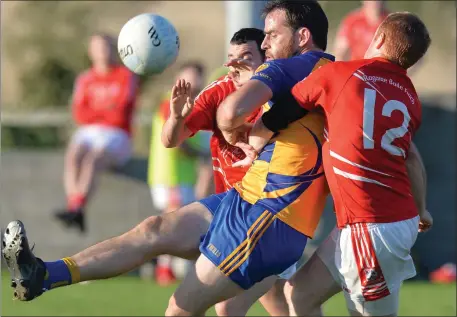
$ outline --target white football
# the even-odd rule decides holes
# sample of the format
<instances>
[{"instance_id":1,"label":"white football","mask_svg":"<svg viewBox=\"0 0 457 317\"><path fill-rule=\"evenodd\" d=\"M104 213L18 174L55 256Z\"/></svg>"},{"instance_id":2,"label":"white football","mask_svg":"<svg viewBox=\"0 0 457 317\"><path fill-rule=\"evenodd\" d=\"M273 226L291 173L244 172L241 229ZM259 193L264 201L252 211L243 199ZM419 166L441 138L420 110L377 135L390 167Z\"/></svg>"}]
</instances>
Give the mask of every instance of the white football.
<instances>
[{"instance_id":1,"label":"white football","mask_svg":"<svg viewBox=\"0 0 457 317\"><path fill-rule=\"evenodd\" d=\"M126 67L135 73L141 75L159 74L175 62L178 56L180 46L180 42L178 34L175 28L168 20L161 16L149 13L145 13L134 17L127 22L121 29L118 39L118 51L121 59Z\"/></svg>"}]
</instances>

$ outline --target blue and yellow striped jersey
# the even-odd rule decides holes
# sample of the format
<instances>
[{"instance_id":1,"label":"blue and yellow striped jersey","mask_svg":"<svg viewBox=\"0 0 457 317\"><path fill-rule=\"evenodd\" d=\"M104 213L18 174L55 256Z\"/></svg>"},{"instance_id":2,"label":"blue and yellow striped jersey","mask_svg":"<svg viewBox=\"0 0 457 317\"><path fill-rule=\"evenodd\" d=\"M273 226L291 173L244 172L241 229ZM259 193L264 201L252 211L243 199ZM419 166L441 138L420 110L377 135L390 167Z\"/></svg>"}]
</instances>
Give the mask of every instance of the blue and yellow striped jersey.
<instances>
[{"instance_id":1,"label":"blue and yellow striped jersey","mask_svg":"<svg viewBox=\"0 0 457 317\"><path fill-rule=\"evenodd\" d=\"M329 191L323 172L322 153L323 134L325 118L321 113L314 112L293 123L286 129L273 138L271 142L264 148L241 182L237 183L235 187L243 199L252 204L260 204L284 222L298 231L308 236L313 237L323 211ZM280 100L281 96L290 92L291 88L298 82L304 79L314 70L327 63L333 61L334 57L328 54L319 52L310 52L288 59L272 61L261 66L253 77L254 80L260 80L269 86L273 93L270 105Z\"/></svg>"}]
</instances>

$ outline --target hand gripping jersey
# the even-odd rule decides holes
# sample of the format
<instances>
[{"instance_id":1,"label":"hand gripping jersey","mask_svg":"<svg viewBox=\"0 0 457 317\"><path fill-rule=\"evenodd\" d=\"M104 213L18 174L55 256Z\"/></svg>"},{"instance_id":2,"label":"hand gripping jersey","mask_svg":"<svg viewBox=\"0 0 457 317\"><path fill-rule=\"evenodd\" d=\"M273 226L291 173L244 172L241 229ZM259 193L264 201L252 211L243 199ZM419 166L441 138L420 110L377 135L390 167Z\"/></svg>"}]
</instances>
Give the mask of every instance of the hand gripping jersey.
<instances>
[{"instance_id":1,"label":"hand gripping jersey","mask_svg":"<svg viewBox=\"0 0 457 317\"><path fill-rule=\"evenodd\" d=\"M382 58L334 63L321 68L304 81L296 85L292 91L295 98L305 109L311 110L321 106L326 113L326 129L327 141L324 146L324 165L326 175L335 204L338 226L342 228L347 224L364 222L373 223L383 223L400 221L415 217L418 213L412 194L405 163L413 135L419 127L421 120L421 105L413 85L403 68Z\"/></svg>"},{"instance_id":2,"label":"hand gripping jersey","mask_svg":"<svg viewBox=\"0 0 457 317\"><path fill-rule=\"evenodd\" d=\"M213 131L213 136L211 137L210 144L214 174L215 188L216 193L222 193L232 188L233 184L241 180L248 168L233 168L232 164L245 158L244 152L240 149L231 145L226 142L217 126L216 119L216 112L218 107L226 97L236 90L232 80L225 76L224 77L212 83L203 90L197 97L192 112L186 119L186 126L194 134L201 130ZM260 110L250 116L246 122L254 122L261 112Z\"/></svg>"},{"instance_id":3,"label":"hand gripping jersey","mask_svg":"<svg viewBox=\"0 0 457 317\"><path fill-rule=\"evenodd\" d=\"M324 208L328 191L323 172L321 149L323 138L324 117L318 113L314 113L292 124L285 130L280 132L261 152L259 156L243 179L236 187L242 198L252 204L260 204L273 213L281 220L298 231L312 238ZM292 87L298 82L304 79L313 71L334 60L334 56L321 52L308 52L291 58L271 61L260 66L251 80L259 80L269 86L273 94L270 104L280 100L283 94L289 94Z\"/></svg>"},{"instance_id":4,"label":"hand gripping jersey","mask_svg":"<svg viewBox=\"0 0 457 317\"><path fill-rule=\"evenodd\" d=\"M73 115L74 119L78 125L95 125L95 124L122 129L131 135L131 130L132 120L138 88L138 81L133 73L123 66L115 66L106 74L100 74L91 69L78 76L74 89L72 105Z\"/></svg>"}]
</instances>

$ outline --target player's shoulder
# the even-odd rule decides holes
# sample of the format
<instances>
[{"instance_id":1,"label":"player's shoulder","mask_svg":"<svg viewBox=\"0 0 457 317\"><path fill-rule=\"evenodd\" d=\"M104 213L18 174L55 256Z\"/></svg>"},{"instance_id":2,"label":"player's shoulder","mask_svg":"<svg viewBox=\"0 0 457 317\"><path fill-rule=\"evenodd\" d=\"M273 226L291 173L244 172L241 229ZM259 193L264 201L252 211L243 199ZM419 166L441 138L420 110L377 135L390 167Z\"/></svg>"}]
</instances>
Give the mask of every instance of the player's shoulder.
<instances>
[{"instance_id":1,"label":"player's shoulder","mask_svg":"<svg viewBox=\"0 0 457 317\"><path fill-rule=\"evenodd\" d=\"M126 67L122 65L116 65L115 68L115 72L118 76L125 77L132 77L136 75Z\"/></svg>"},{"instance_id":2,"label":"player's shoulder","mask_svg":"<svg viewBox=\"0 0 457 317\"><path fill-rule=\"evenodd\" d=\"M281 59L277 59L266 62L259 67L256 71L256 73L264 71L271 67L276 68L284 68L290 70L294 70L298 71L301 70L301 67L305 65L309 66L314 67L315 63L319 61L322 58L326 58L333 62L334 58L333 55L311 51L299 55L288 58ZM301 66L300 68L296 67Z\"/></svg>"},{"instance_id":3,"label":"player's shoulder","mask_svg":"<svg viewBox=\"0 0 457 317\"><path fill-rule=\"evenodd\" d=\"M76 78L76 81L80 83L85 82L86 82L92 78L94 77L94 73L93 69L89 68L79 73Z\"/></svg>"},{"instance_id":4,"label":"player's shoulder","mask_svg":"<svg viewBox=\"0 0 457 317\"><path fill-rule=\"evenodd\" d=\"M224 98L234 91L235 91L235 87L233 81L226 75L227 76L223 76L216 80L211 83L204 88L197 97L197 99L201 97L211 97Z\"/></svg>"},{"instance_id":5,"label":"player's shoulder","mask_svg":"<svg viewBox=\"0 0 457 317\"><path fill-rule=\"evenodd\" d=\"M91 85L91 83L97 80L94 72L92 68L89 68L79 73L76 77L74 83L75 86L80 87L77 89L84 89L82 88L89 86L87 85Z\"/></svg>"},{"instance_id":6,"label":"player's shoulder","mask_svg":"<svg viewBox=\"0 0 457 317\"><path fill-rule=\"evenodd\" d=\"M344 73L351 73L351 74L368 66L369 65L373 64L373 60L367 59L358 59L360 60L342 61L337 61L333 63L332 62L330 68L331 66L332 71L338 72L336 74L336 75Z\"/></svg>"}]
</instances>

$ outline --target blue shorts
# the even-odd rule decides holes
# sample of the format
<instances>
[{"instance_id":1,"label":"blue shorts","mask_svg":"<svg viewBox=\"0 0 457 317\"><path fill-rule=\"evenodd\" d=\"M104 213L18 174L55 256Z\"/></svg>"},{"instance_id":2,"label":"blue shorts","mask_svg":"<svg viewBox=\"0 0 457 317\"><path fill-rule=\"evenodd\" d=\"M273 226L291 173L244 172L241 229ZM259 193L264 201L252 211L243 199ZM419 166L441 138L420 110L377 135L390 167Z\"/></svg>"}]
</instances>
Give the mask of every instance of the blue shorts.
<instances>
[{"instance_id":1,"label":"blue shorts","mask_svg":"<svg viewBox=\"0 0 457 317\"><path fill-rule=\"evenodd\" d=\"M208 209L213 216L214 216L222 201L227 194L228 192L218 194L214 194L208 197L204 198L198 201L202 204Z\"/></svg>"},{"instance_id":2,"label":"blue shorts","mask_svg":"<svg viewBox=\"0 0 457 317\"><path fill-rule=\"evenodd\" d=\"M218 205L216 212L212 211L214 217L207 232L200 245L200 251L227 276L244 289L248 289L265 278L272 275L279 275L296 263L301 257L307 242L307 237L294 229L277 218L274 213L266 210L263 206L249 203L242 199L236 190L232 189L222 196L207 199L212 203L210 209Z\"/></svg>"}]
</instances>

